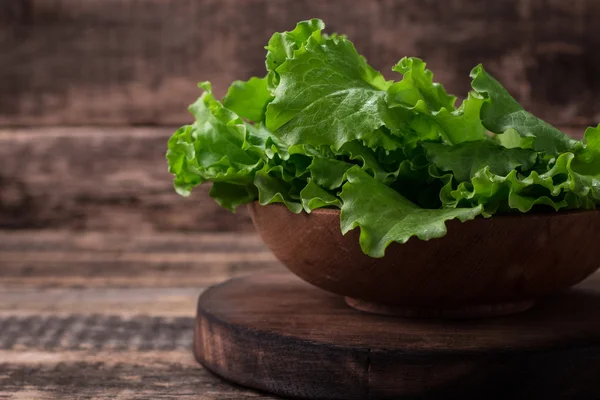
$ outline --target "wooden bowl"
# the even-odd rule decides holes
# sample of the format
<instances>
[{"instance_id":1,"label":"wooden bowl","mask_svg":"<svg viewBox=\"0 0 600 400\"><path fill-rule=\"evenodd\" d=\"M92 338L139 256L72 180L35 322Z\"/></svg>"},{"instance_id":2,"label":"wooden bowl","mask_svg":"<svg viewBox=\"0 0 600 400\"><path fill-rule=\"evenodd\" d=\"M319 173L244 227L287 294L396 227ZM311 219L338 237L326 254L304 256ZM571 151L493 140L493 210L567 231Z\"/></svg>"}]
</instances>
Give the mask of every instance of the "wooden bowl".
<instances>
[{"instance_id":1,"label":"wooden bowl","mask_svg":"<svg viewBox=\"0 0 600 400\"><path fill-rule=\"evenodd\" d=\"M534 304L535 299L572 286L589 276L600 266L600 211L565 212L492 217L488 219L478 218L464 223L454 220L447 223L448 233L442 238L425 241L412 237L406 244L393 243L388 247L385 257L377 259L366 256L360 249L358 228L343 236L340 230L340 214L338 210L319 209L310 213L294 214L281 205L262 206L253 202L249 207L255 227L275 256L290 270L304 280L318 287L345 297L348 304L364 311L410 317L476 317L509 314L526 310Z\"/></svg>"}]
</instances>

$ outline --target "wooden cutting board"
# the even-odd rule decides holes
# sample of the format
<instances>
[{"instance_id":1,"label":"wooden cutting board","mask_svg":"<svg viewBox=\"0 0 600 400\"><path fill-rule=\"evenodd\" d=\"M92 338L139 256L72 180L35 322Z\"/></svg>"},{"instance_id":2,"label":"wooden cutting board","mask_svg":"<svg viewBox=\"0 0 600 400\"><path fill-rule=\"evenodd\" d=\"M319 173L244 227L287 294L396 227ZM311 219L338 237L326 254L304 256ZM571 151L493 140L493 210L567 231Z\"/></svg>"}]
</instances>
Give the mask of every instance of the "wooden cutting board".
<instances>
[{"instance_id":1,"label":"wooden cutting board","mask_svg":"<svg viewBox=\"0 0 600 400\"><path fill-rule=\"evenodd\" d=\"M281 395L309 399L460 399L475 398L496 399L585 399L600 398L600 280L592 278L574 289L540 301L533 309L513 316L470 320L427 320L407 319L363 313L347 306L342 298L308 285L290 273L269 271L231 280L207 290L199 299L194 338L194 351L197 359L211 371L233 382Z\"/></svg>"}]
</instances>

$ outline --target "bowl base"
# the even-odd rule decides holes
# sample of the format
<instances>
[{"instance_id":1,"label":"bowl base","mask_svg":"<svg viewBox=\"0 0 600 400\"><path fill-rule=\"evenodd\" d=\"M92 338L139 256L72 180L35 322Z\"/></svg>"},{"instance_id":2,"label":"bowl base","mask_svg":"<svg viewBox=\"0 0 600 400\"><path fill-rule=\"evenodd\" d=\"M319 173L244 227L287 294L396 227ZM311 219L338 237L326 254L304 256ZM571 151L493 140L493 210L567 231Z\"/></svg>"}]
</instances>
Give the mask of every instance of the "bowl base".
<instances>
[{"instance_id":1,"label":"bowl base","mask_svg":"<svg viewBox=\"0 0 600 400\"><path fill-rule=\"evenodd\" d=\"M472 305L448 308L409 306L393 306L371 302L349 297L345 297L346 303L351 307L361 311L375 314L395 316L405 318L449 318L453 319L494 317L519 313L528 310L535 304L535 299L510 302L503 302L490 304Z\"/></svg>"}]
</instances>

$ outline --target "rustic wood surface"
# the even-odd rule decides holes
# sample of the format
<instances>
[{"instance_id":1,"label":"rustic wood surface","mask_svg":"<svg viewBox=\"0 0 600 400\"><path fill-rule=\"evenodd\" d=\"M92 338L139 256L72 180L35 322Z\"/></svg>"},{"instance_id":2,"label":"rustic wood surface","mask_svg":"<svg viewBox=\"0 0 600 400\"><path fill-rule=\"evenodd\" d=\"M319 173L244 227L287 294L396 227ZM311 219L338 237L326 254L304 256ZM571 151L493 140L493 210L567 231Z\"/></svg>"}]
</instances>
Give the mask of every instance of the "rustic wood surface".
<instances>
[{"instance_id":1,"label":"rustic wood surface","mask_svg":"<svg viewBox=\"0 0 600 400\"><path fill-rule=\"evenodd\" d=\"M235 215L221 209L207 195L206 186L185 200L174 193L164 157L165 143L175 126L190 121L185 107L198 96L197 81L211 79L220 95L232 80L264 74L263 46L273 31L291 29L298 19L321 17L331 30L347 33L373 65L391 77L390 68L403 54L425 57L438 79L459 95L467 92L469 68L482 61L531 111L560 125L578 126L597 123L600 57L596 51L600 38L594 31L600 8L594 0L505 0L494 2L425 0L329 0L1 0L0 5L0 303L0 399L243 399L272 397L225 383L199 366L191 353L196 298L205 287L234 276L280 265L253 232L245 208ZM580 137L582 128L569 131Z\"/></svg>"},{"instance_id":2,"label":"rustic wood surface","mask_svg":"<svg viewBox=\"0 0 600 400\"><path fill-rule=\"evenodd\" d=\"M600 397L600 382L597 378L600 365L600 280L592 279L571 290L543 299L531 310L506 317L450 321L395 318L356 311L345 305L343 298L313 287L286 270L261 272L229 281L206 291L199 300L194 342L195 354L207 368L235 382L296 398L338 400L425 399L459 400L482 398L492 400L519 399L595 399Z\"/></svg>"},{"instance_id":3,"label":"rustic wood surface","mask_svg":"<svg viewBox=\"0 0 600 400\"><path fill-rule=\"evenodd\" d=\"M170 233L147 235L113 234L97 232L47 231L24 230L20 231L0 231L0 399L185 399L243 399L271 397L224 382L202 368L194 359L192 352L193 324L197 297L207 286L241 274L280 266L257 236L251 233L203 234Z\"/></svg>"},{"instance_id":4,"label":"rustic wood surface","mask_svg":"<svg viewBox=\"0 0 600 400\"><path fill-rule=\"evenodd\" d=\"M284 270L254 233L157 233L133 235L125 233L75 232L68 230L0 231L0 399L178 399L242 399L274 397L227 383L200 367L192 355L194 320L198 295L209 285L248 273L254 274L266 268ZM568 363L584 383L597 376L593 367L598 360L586 349L576 363ZM582 314L572 313L561 320L562 333L572 331L570 337L595 341L598 336L574 329ZM528 344L536 342L531 330L511 329L500 337L487 336L487 344L499 346L515 337L526 337ZM598 285L600 277L596 275L582 285ZM297 324L297 333L318 334ZM352 311L344 306L341 297L333 300L348 313ZM414 340L427 340L431 335L422 336L415 333ZM351 339L351 329L339 329ZM469 347L469 341L461 339L462 348ZM287 308L285 301L277 301L280 307ZM331 314L324 317L336 321L335 315ZM549 329L541 335L552 335Z\"/></svg>"},{"instance_id":5,"label":"rustic wood surface","mask_svg":"<svg viewBox=\"0 0 600 400\"><path fill-rule=\"evenodd\" d=\"M348 307L342 298L313 287L286 270L262 272L232 280L206 291L199 300L194 343L195 355L207 368L235 382L295 398L336 400L427 399L459 400L481 398L492 400L519 399L595 399L600 397L600 381L596 378L600 367L600 323L596 317L600 311L600 279L591 279L572 290L543 299L531 310L506 317L449 321L398 318L359 312Z\"/></svg>"},{"instance_id":6,"label":"rustic wood surface","mask_svg":"<svg viewBox=\"0 0 600 400\"><path fill-rule=\"evenodd\" d=\"M495 75L531 110L556 124L591 124L599 122L600 58L596 21L600 18L600 4L593 0L504 0L498 1L446 0L201 0L1 0L0 8L0 124L18 125L63 124L80 125L179 124L188 119L186 107L199 93L195 82L212 79L217 92L222 95L231 81L264 74L264 46L273 32L292 29L297 20L319 17L325 20L330 30L348 34L373 65L391 78L391 67L404 55L416 55L426 59L438 78L452 92L462 96L467 93L470 69L481 62Z\"/></svg>"},{"instance_id":7,"label":"rustic wood surface","mask_svg":"<svg viewBox=\"0 0 600 400\"><path fill-rule=\"evenodd\" d=\"M0 228L37 229L58 229L130 232L201 231L207 232L224 231L252 232L253 228L245 207L241 207L235 215L217 205L208 195L208 186L197 187L189 198L183 198L174 192L165 157L166 143L175 128L171 127L142 128L138 127L101 128L87 127L19 128L21 129L0 128ZM583 134L583 128L562 128L568 133L580 139Z\"/></svg>"},{"instance_id":8,"label":"rustic wood surface","mask_svg":"<svg viewBox=\"0 0 600 400\"><path fill-rule=\"evenodd\" d=\"M244 207L235 215L217 205L208 195L208 186L198 187L188 199L175 194L165 158L167 140L175 128L89 128L58 128L0 129L0 228L56 228L78 230L98 230L128 232L173 231L252 231L251 223Z\"/></svg>"}]
</instances>

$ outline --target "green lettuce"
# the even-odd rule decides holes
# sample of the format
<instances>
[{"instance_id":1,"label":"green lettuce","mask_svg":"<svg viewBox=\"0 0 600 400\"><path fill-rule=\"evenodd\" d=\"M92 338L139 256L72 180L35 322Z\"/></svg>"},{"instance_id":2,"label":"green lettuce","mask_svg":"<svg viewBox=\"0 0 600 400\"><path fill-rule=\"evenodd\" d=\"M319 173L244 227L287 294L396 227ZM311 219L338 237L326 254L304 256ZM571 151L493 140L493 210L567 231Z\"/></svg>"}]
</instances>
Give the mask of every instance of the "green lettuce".
<instances>
[{"instance_id":1,"label":"green lettuce","mask_svg":"<svg viewBox=\"0 0 600 400\"><path fill-rule=\"evenodd\" d=\"M482 207L478 206L470 208L450 208L428 209L420 207L407 199L394 190L372 178L369 174L356 167L352 167L347 173L348 182L344 186L340 196L342 201L341 214L341 229L344 234L356 227L361 227L360 244L364 252L374 257L383 257L385 249L392 242L406 243L410 237L415 236L422 240L428 240L446 235L445 221L457 218L464 222L474 218L481 213Z\"/></svg>"},{"instance_id":2,"label":"green lettuce","mask_svg":"<svg viewBox=\"0 0 600 400\"><path fill-rule=\"evenodd\" d=\"M328 145L338 148L349 141L360 138L385 125L385 120L387 107L385 90L388 85L383 76L367 64L364 58L359 55L351 42L343 38L335 37L324 37L317 29L285 61L274 70L279 76L278 83L273 90L273 100L268 104L265 119L266 127L288 145L305 144L316 146Z\"/></svg>"},{"instance_id":3,"label":"green lettuce","mask_svg":"<svg viewBox=\"0 0 600 400\"><path fill-rule=\"evenodd\" d=\"M446 221L489 217L499 213L552 212L567 209L594 209L600 202L600 126L588 128L582 141L577 141L528 112L480 65L471 70L472 88L461 104L438 83L424 61L413 57L403 57L392 69L399 79L389 82L359 54L352 43L342 35L324 33L325 25L320 19L299 22L293 30L274 34L268 42L264 76L233 82L222 101L215 98L209 82L199 84L204 93L189 109L195 121L175 131L168 143L167 159L176 191L186 197L195 186L211 181L210 195L222 206L233 211L241 205L256 201L263 205L280 203L294 213L310 212L320 208L340 209L340 230L344 234L355 228L360 229L360 246L366 255L382 258L389 243L434 239L446 235Z\"/></svg>"}]
</instances>

